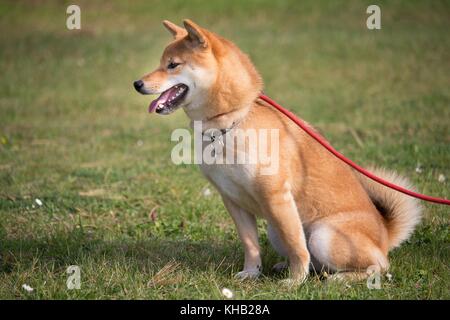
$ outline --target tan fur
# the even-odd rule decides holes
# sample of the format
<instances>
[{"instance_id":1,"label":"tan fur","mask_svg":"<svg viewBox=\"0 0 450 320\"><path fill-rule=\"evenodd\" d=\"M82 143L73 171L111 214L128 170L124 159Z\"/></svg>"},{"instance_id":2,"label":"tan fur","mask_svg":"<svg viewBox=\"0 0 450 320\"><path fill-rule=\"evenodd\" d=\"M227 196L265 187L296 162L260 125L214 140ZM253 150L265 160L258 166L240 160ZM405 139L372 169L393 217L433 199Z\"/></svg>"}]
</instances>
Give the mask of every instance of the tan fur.
<instances>
[{"instance_id":1,"label":"tan fur","mask_svg":"<svg viewBox=\"0 0 450 320\"><path fill-rule=\"evenodd\" d=\"M422 213L422 209L420 203L417 199L395 191L375 182L364 176L358 173L358 178L362 184L372 200L383 215L389 232L389 248L394 248L399 246L403 241L408 239L421 219ZM374 174L386 180L410 190L415 189L408 179L400 176L397 173L380 168L368 168Z\"/></svg>"},{"instance_id":2,"label":"tan fur","mask_svg":"<svg viewBox=\"0 0 450 320\"><path fill-rule=\"evenodd\" d=\"M325 269L333 271L361 271L375 264L384 270L388 268L388 251L410 235L420 216L419 205L409 198L385 189L357 175L346 165L339 161L286 117L258 98L262 88L262 80L249 58L231 42L197 25L188 19L184 21L185 30L165 20L164 24L175 38L163 52L160 66L153 72L143 77L146 89L151 93L159 92L176 78L194 77L183 108L191 120L201 120L204 128L228 128L238 122L238 129L279 129L280 168L277 175L261 175L261 162L254 165L201 165L202 171L222 195L225 205L237 226L245 251L244 271L237 276L244 278L258 276L261 265L261 259L255 218L260 217L267 220L276 236L276 240L288 257L292 280L300 282L306 277L311 261L316 269ZM183 66L174 70L167 70L166 66L169 61L181 62ZM380 213L374 203L385 211ZM268 149L275 147L269 144Z\"/></svg>"}]
</instances>

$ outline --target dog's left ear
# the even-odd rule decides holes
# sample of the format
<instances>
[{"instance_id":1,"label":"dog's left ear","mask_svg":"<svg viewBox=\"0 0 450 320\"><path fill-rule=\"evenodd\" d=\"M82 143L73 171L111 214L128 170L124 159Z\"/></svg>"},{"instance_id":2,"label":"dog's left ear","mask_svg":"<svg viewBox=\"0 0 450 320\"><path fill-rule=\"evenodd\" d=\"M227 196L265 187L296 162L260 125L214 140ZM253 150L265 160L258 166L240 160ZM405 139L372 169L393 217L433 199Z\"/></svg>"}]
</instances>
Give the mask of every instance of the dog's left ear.
<instances>
[{"instance_id":1,"label":"dog's left ear","mask_svg":"<svg viewBox=\"0 0 450 320\"><path fill-rule=\"evenodd\" d=\"M187 31L181 27L180 27L173 23L167 20L165 20L164 19L163 24L168 31L173 35L174 39L177 39L183 37L187 35Z\"/></svg>"},{"instance_id":2,"label":"dog's left ear","mask_svg":"<svg viewBox=\"0 0 450 320\"><path fill-rule=\"evenodd\" d=\"M208 44L207 39L204 33L200 27L189 19L185 19L183 22L184 26L185 27L188 34L189 39L192 43L195 46L199 46L203 48L207 48Z\"/></svg>"}]
</instances>

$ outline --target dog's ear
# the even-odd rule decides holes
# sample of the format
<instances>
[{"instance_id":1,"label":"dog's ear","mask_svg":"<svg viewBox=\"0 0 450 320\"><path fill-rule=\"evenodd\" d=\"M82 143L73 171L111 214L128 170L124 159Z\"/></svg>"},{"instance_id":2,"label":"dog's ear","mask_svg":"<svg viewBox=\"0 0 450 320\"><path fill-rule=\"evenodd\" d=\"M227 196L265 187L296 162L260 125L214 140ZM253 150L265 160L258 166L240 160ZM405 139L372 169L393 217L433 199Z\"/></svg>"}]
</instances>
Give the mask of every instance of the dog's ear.
<instances>
[{"instance_id":1,"label":"dog's ear","mask_svg":"<svg viewBox=\"0 0 450 320\"><path fill-rule=\"evenodd\" d=\"M207 48L208 44L207 39L204 33L200 27L189 19L185 19L183 22L184 26L186 29L188 36L189 39L194 46L199 46L203 48Z\"/></svg>"},{"instance_id":2,"label":"dog's ear","mask_svg":"<svg viewBox=\"0 0 450 320\"><path fill-rule=\"evenodd\" d=\"M177 39L183 37L187 35L187 31L181 27L180 27L173 23L167 20L165 20L164 19L163 24L168 31L173 35L174 39Z\"/></svg>"}]
</instances>

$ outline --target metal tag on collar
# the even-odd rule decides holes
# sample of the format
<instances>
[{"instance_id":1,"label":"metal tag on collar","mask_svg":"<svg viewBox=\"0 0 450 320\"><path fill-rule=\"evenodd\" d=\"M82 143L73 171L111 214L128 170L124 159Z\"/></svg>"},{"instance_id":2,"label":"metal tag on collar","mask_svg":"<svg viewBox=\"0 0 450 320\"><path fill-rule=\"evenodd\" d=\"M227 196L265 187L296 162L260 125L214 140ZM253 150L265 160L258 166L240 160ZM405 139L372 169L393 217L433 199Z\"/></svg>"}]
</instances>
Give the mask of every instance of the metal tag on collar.
<instances>
[{"instance_id":1,"label":"metal tag on collar","mask_svg":"<svg viewBox=\"0 0 450 320\"><path fill-rule=\"evenodd\" d=\"M225 146L223 139L223 135L219 135L218 137L214 136L214 141L212 138L212 140L213 156L216 157L221 154L223 153L223 149Z\"/></svg>"},{"instance_id":2,"label":"metal tag on collar","mask_svg":"<svg viewBox=\"0 0 450 320\"><path fill-rule=\"evenodd\" d=\"M212 129L212 132L210 136L211 141L213 142L220 137L221 137L228 133L231 129L232 128L227 128L225 129Z\"/></svg>"}]
</instances>

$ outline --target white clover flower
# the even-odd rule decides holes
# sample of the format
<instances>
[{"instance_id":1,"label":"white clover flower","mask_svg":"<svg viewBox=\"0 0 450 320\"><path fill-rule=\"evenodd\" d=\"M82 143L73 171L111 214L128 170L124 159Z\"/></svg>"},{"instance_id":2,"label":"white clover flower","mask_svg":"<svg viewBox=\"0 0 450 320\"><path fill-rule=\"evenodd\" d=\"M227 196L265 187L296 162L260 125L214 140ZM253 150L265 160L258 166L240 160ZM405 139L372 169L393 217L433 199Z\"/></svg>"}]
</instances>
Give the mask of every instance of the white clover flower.
<instances>
[{"instance_id":1,"label":"white clover flower","mask_svg":"<svg viewBox=\"0 0 450 320\"><path fill-rule=\"evenodd\" d=\"M208 197L211 196L212 193L210 189L209 188L205 188L207 189L204 189L203 194L204 197Z\"/></svg>"},{"instance_id":2,"label":"white clover flower","mask_svg":"<svg viewBox=\"0 0 450 320\"><path fill-rule=\"evenodd\" d=\"M439 174L438 179L438 181L442 183L446 181L446 177L442 174Z\"/></svg>"},{"instance_id":3,"label":"white clover flower","mask_svg":"<svg viewBox=\"0 0 450 320\"><path fill-rule=\"evenodd\" d=\"M22 287L25 291L29 292L33 292L34 290L32 287L27 284L23 284Z\"/></svg>"},{"instance_id":4,"label":"white clover flower","mask_svg":"<svg viewBox=\"0 0 450 320\"><path fill-rule=\"evenodd\" d=\"M234 293L229 289L227 288L223 288L222 290L222 294L225 298L230 299L234 297Z\"/></svg>"},{"instance_id":5,"label":"white clover flower","mask_svg":"<svg viewBox=\"0 0 450 320\"><path fill-rule=\"evenodd\" d=\"M36 204L40 206L44 205L43 204L43 203L40 199L36 198L35 201Z\"/></svg>"},{"instance_id":6,"label":"white clover flower","mask_svg":"<svg viewBox=\"0 0 450 320\"><path fill-rule=\"evenodd\" d=\"M392 281L392 276L393 278L392 274L388 273L387 272L386 277L388 280L388 281Z\"/></svg>"}]
</instances>

